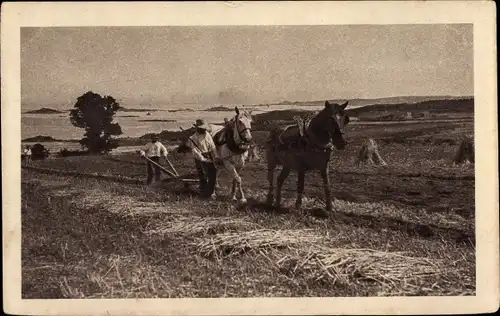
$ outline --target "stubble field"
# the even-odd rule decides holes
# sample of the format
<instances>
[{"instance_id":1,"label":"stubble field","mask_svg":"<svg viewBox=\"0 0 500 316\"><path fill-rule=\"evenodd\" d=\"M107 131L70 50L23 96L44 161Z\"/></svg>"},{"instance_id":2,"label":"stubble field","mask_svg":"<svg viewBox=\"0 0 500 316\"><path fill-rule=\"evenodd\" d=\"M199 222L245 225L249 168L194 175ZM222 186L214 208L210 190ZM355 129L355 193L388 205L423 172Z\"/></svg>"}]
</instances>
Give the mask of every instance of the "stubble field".
<instances>
[{"instance_id":1,"label":"stubble field","mask_svg":"<svg viewBox=\"0 0 500 316\"><path fill-rule=\"evenodd\" d=\"M196 194L196 185L187 190L177 183L166 183L153 187L144 186L145 166L138 155L126 154L117 156L56 158L34 163L22 171L22 282L23 298L123 298L305 296L440 295L475 295L475 234L474 165L454 167L451 162L462 135L473 135L473 121L407 124L350 125L347 134L349 145L345 151L335 152L331 164L331 183L335 212L327 219L315 216L315 208L322 207L323 191L318 173L306 175L303 212L293 210L297 175L292 173L283 186L283 210L268 209L263 205L267 188L265 160L248 163L242 175L244 188L248 201L247 206L230 202L228 175L223 171L219 172L219 198L214 201L201 200ZM356 166L357 152L365 136L376 139L388 167ZM194 174L192 157L171 153L171 161L181 174ZM255 132L254 136L261 143L267 133Z\"/></svg>"}]
</instances>

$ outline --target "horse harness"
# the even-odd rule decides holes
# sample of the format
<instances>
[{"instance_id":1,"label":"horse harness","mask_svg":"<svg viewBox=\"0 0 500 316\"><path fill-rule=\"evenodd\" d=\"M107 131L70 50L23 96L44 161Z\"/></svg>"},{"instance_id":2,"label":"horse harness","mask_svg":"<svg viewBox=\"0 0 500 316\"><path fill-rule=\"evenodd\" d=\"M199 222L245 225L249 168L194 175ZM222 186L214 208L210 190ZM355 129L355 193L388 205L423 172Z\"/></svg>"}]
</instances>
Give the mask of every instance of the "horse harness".
<instances>
[{"instance_id":1,"label":"horse harness","mask_svg":"<svg viewBox=\"0 0 500 316\"><path fill-rule=\"evenodd\" d=\"M312 149L312 151L321 152L327 152L332 151L333 147L331 141L324 145L319 145L310 134L307 130L308 124L301 121L297 121L297 126L299 130L296 136L296 141L292 141L286 142L282 141L278 134L279 145L272 146L275 152L280 151L280 149L294 149L301 150ZM280 132L283 133L286 129ZM284 148L281 146L285 145Z\"/></svg>"}]
</instances>

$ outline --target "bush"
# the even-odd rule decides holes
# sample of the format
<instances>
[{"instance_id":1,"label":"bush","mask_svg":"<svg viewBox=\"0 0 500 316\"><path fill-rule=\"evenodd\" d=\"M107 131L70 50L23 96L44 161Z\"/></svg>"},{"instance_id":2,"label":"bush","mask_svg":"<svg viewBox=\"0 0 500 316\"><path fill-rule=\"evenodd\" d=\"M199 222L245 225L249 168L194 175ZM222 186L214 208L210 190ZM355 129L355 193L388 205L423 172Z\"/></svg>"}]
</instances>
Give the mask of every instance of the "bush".
<instances>
[{"instance_id":1,"label":"bush","mask_svg":"<svg viewBox=\"0 0 500 316\"><path fill-rule=\"evenodd\" d=\"M31 149L32 155L32 159L35 160L43 160L47 158L50 154L49 150L39 143L36 143Z\"/></svg>"},{"instance_id":2,"label":"bush","mask_svg":"<svg viewBox=\"0 0 500 316\"><path fill-rule=\"evenodd\" d=\"M60 157L80 156L86 155L88 155L88 151L74 150L69 150L66 148L64 148L60 150L57 155Z\"/></svg>"}]
</instances>

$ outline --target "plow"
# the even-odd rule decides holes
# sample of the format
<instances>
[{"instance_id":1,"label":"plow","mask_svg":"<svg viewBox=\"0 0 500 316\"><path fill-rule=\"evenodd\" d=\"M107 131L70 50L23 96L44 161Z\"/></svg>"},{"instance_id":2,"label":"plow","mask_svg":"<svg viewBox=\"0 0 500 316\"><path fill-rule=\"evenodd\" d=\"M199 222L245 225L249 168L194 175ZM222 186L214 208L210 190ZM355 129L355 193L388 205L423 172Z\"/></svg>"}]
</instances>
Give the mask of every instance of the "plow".
<instances>
[{"instance_id":1,"label":"plow","mask_svg":"<svg viewBox=\"0 0 500 316\"><path fill-rule=\"evenodd\" d=\"M162 182L177 182L182 183L185 187L189 187L190 184L193 184L198 183L199 180L192 177L194 176L190 175L187 175L181 176L167 157L164 157L171 170L166 169L165 167L157 163L146 156L142 156L145 160L157 167L164 173L170 177L166 179L162 179Z\"/></svg>"}]
</instances>

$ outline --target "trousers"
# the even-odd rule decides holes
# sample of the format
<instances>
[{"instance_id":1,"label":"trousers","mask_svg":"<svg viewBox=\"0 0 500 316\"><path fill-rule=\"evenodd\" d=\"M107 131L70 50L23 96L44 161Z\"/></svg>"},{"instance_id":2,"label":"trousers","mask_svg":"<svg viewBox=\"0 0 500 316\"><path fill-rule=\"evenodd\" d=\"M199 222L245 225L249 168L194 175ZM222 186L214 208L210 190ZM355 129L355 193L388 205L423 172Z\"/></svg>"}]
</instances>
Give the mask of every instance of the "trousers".
<instances>
[{"instance_id":1,"label":"trousers","mask_svg":"<svg viewBox=\"0 0 500 316\"><path fill-rule=\"evenodd\" d=\"M217 170L213 162L203 162L195 159L195 165L198 173L199 179L199 185L200 195L203 197L209 197L215 192L216 180Z\"/></svg>"},{"instance_id":2,"label":"trousers","mask_svg":"<svg viewBox=\"0 0 500 316\"><path fill-rule=\"evenodd\" d=\"M147 162L147 183L148 185L152 183L153 177L154 176L155 181L159 181L161 178L161 169L157 166L148 161ZM157 156L155 157L147 157L150 159L155 162L159 164L160 159L161 158Z\"/></svg>"}]
</instances>

